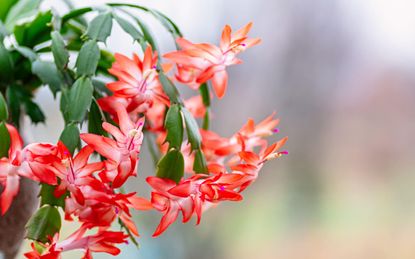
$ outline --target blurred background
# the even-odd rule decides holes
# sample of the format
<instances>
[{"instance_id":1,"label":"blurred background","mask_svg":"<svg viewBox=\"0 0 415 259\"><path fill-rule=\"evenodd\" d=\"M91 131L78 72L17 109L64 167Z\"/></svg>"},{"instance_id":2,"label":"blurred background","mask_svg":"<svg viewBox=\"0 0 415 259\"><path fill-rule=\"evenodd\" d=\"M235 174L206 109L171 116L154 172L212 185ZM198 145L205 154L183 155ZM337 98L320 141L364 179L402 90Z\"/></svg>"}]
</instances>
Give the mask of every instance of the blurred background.
<instances>
[{"instance_id":1,"label":"blurred background","mask_svg":"<svg viewBox=\"0 0 415 259\"><path fill-rule=\"evenodd\" d=\"M126 0L156 8L170 16L179 25L186 37L193 41L218 43L223 25L229 24L236 29L253 20L254 26L251 36L262 37L263 43L242 54L244 64L230 68L230 86L225 98L214 103L215 120L213 128L227 137L240 128L250 116L259 121L276 110L280 119L281 137L286 135L290 137L287 147L290 155L267 164L257 182L246 192L244 201L239 203L224 203L204 214L201 225L175 223L161 238L153 239L151 235L161 217L156 213L135 214L141 236L139 250L133 245L125 246L119 258L220 259L249 259L253 258L274 259L320 259L331 258L363 259L374 258L378 259L415 258L415 86L415 1L406 0L289 0L208 0L163 0ZM30 132L34 140L56 142L63 127L57 105L46 88L38 92L37 97L48 116L47 124L31 128ZM140 50L116 25L113 34L107 45L110 50L130 55ZM149 191L143 183L146 176L154 173L150 159L144 155L137 179L129 182L129 189L148 197ZM151 24L163 52L173 50L172 40L154 20ZM75 0L76 6L104 3L105 1ZM48 0L43 7L53 6L60 11L63 7L56 1ZM64 258L80 258L79 254L64 254ZM63 231L68 234L74 230L69 224ZM96 258L113 258L98 253Z\"/></svg>"}]
</instances>

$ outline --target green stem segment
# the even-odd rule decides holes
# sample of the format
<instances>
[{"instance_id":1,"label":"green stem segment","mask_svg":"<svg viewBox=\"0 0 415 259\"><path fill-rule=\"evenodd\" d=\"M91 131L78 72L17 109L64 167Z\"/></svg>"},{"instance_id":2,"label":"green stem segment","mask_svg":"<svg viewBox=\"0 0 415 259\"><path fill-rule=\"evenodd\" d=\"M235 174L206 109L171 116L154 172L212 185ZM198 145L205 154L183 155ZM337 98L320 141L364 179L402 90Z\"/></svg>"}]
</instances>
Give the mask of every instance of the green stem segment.
<instances>
[{"instance_id":1,"label":"green stem segment","mask_svg":"<svg viewBox=\"0 0 415 259\"><path fill-rule=\"evenodd\" d=\"M209 129L210 121L210 111L211 101L209 88L208 83L204 83L200 85L199 90L200 94L202 97L203 103L206 109L205 115L203 119L203 123L202 127L204 130L208 130Z\"/></svg>"}]
</instances>

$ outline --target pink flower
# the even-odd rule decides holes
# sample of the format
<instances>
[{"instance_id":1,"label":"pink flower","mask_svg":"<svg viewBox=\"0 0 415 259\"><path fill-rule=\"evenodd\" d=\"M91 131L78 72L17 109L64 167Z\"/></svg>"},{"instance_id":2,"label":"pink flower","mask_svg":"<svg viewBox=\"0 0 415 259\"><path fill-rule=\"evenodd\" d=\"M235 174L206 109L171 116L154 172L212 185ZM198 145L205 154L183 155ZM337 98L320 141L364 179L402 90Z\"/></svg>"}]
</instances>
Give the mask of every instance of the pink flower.
<instances>
[{"instance_id":1,"label":"pink flower","mask_svg":"<svg viewBox=\"0 0 415 259\"><path fill-rule=\"evenodd\" d=\"M138 155L140 151L143 139L142 131L144 124L144 118L140 118L134 123L130 118L126 110L123 106L117 106L116 110L119 122L120 128L106 122L103 123L103 128L115 138L115 140L106 137L93 134L81 134L81 139L84 141L97 152L109 160L105 161L106 171L101 176L102 178L112 182L112 186L116 188L120 187L127 179L130 175L137 175L135 173L138 161Z\"/></svg>"}]
</instances>

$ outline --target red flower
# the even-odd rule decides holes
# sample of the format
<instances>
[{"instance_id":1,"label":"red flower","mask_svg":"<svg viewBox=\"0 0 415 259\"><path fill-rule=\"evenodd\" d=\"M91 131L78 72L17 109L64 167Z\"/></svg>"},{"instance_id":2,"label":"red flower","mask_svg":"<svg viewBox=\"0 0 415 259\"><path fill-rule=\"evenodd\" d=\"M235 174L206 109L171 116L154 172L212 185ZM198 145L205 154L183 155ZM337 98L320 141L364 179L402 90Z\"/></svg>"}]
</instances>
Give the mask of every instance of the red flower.
<instances>
[{"instance_id":1,"label":"red flower","mask_svg":"<svg viewBox=\"0 0 415 259\"><path fill-rule=\"evenodd\" d=\"M125 108L121 106L117 106L117 112L120 128L105 122L103 124L103 128L115 138L116 140L93 134L81 134L81 139L84 141L97 152L108 159L105 163L106 167L106 171L101 176L104 180L112 182L114 188L120 187L127 179L130 175L137 175L135 173L138 160L138 155L140 151L143 138L142 130L144 125L144 117L134 122L130 118Z\"/></svg>"},{"instance_id":2,"label":"red flower","mask_svg":"<svg viewBox=\"0 0 415 259\"><path fill-rule=\"evenodd\" d=\"M40 252L32 242L32 247L33 251L25 254L25 257L31 259L59 259L62 252L81 249L86 251L82 259L92 259L91 252L102 252L117 256L120 252L120 249L115 246L115 244L126 243L126 239L128 236L121 232L108 231L101 227L96 234L87 236L85 234L89 227L83 224L80 229L75 232L64 241L58 242L59 237L58 234L46 244L40 244L45 252Z\"/></svg>"},{"instance_id":3,"label":"red flower","mask_svg":"<svg viewBox=\"0 0 415 259\"><path fill-rule=\"evenodd\" d=\"M0 184L3 185L4 189L0 197L1 211L2 216L6 213L10 206L14 197L19 193L19 181L21 176L26 177L33 180L50 184L56 184L56 178L46 163L50 163L56 150L52 145L38 143L30 145L23 149L23 142L16 128L10 125L6 124L6 126L9 132L11 142L8 154L8 158L0 158Z\"/></svg>"},{"instance_id":4,"label":"red flower","mask_svg":"<svg viewBox=\"0 0 415 259\"><path fill-rule=\"evenodd\" d=\"M90 176L95 172L101 171L104 167L103 162L89 163L88 165L88 160L90 156L94 151L91 147L87 146L81 149L77 155L73 158L62 142L58 142L58 156L60 160L52 164L56 175L61 180L54 193L56 197L60 197L68 190L80 205L84 205L85 201L84 193L80 190L84 186L93 186L97 184L97 180Z\"/></svg>"}]
</instances>

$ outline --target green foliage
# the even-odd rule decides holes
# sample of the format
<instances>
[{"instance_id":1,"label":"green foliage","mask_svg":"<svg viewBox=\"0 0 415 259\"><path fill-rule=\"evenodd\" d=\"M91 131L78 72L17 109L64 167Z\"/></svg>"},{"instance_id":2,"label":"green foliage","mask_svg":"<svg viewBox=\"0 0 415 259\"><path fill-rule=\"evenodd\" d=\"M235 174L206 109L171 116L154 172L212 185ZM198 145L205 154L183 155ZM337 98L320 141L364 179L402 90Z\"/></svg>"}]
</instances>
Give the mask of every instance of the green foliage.
<instances>
[{"instance_id":1,"label":"green foliage","mask_svg":"<svg viewBox=\"0 0 415 259\"><path fill-rule=\"evenodd\" d=\"M32 47L40 43L50 40L50 34L51 30L50 23L52 19L52 15L51 11L43 13L39 13L32 21L21 24L15 26L14 33L17 43L22 46Z\"/></svg>"},{"instance_id":2,"label":"green foliage","mask_svg":"<svg viewBox=\"0 0 415 259\"><path fill-rule=\"evenodd\" d=\"M12 6L18 2L18 0L1 0L0 3L0 20L4 22L7 15Z\"/></svg>"},{"instance_id":3,"label":"green foliage","mask_svg":"<svg viewBox=\"0 0 415 259\"><path fill-rule=\"evenodd\" d=\"M17 53L18 52L24 57L32 62L35 61L38 57L36 53L31 49L27 47L23 46L17 46L16 49Z\"/></svg>"},{"instance_id":4,"label":"green foliage","mask_svg":"<svg viewBox=\"0 0 415 259\"><path fill-rule=\"evenodd\" d=\"M80 146L80 132L78 126L74 123L69 123L64 129L60 136L60 141L62 141L65 145L71 154L74 154L75 149Z\"/></svg>"},{"instance_id":5,"label":"green foliage","mask_svg":"<svg viewBox=\"0 0 415 259\"><path fill-rule=\"evenodd\" d=\"M90 107L93 95L93 86L90 79L86 77L81 77L76 81L69 91L67 97L67 101L64 113L68 115L67 119L70 123L72 121L75 122L81 122L84 120L86 113Z\"/></svg>"},{"instance_id":6,"label":"green foliage","mask_svg":"<svg viewBox=\"0 0 415 259\"><path fill-rule=\"evenodd\" d=\"M39 106L32 100L33 96L32 92L30 90L23 87L19 85L13 85L7 88L6 95L9 107L9 111L11 114L11 118L13 122L16 126L19 126L21 110L23 106L24 110L31 119L33 123L45 122L45 117Z\"/></svg>"},{"instance_id":7,"label":"green foliage","mask_svg":"<svg viewBox=\"0 0 415 259\"><path fill-rule=\"evenodd\" d=\"M41 188L40 191L39 196L41 200L41 206L49 204L47 205L50 205L65 208L65 197L68 195L63 195L60 197L59 198L55 197L54 192L56 186L52 186L47 184L41 184Z\"/></svg>"},{"instance_id":8,"label":"green foliage","mask_svg":"<svg viewBox=\"0 0 415 259\"><path fill-rule=\"evenodd\" d=\"M78 55L78 57L76 61L77 73L78 76L92 76L95 74L98 64L100 57L100 51L97 42L94 40L90 40L84 44L81 49Z\"/></svg>"},{"instance_id":9,"label":"green foliage","mask_svg":"<svg viewBox=\"0 0 415 259\"><path fill-rule=\"evenodd\" d=\"M55 31L51 33L52 43L52 51L54 58L55 63L57 68L61 71L65 69L68 64L69 60L69 54L67 50L66 49L64 41L62 37L59 32Z\"/></svg>"},{"instance_id":10,"label":"green foliage","mask_svg":"<svg viewBox=\"0 0 415 259\"><path fill-rule=\"evenodd\" d=\"M127 33L135 40L138 42L140 42L144 39L144 35L131 23L127 20L119 16L114 14L113 16L114 18L123 30Z\"/></svg>"},{"instance_id":11,"label":"green foliage","mask_svg":"<svg viewBox=\"0 0 415 259\"><path fill-rule=\"evenodd\" d=\"M45 121L45 116L44 114L38 105L29 98L26 98L23 103L25 108L26 113L30 118L32 122L36 124Z\"/></svg>"},{"instance_id":12,"label":"green foliage","mask_svg":"<svg viewBox=\"0 0 415 259\"><path fill-rule=\"evenodd\" d=\"M9 115L8 112L7 104L5 99L4 98L3 94L0 93L0 121L5 121L7 120Z\"/></svg>"},{"instance_id":13,"label":"green foliage","mask_svg":"<svg viewBox=\"0 0 415 259\"><path fill-rule=\"evenodd\" d=\"M90 39L97 41L105 42L107 38L111 33L112 27L112 16L110 12L106 12L100 14L93 19L88 27L86 34Z\"/></svg>"},{"instance_id":14,"label":"green foliage","mask_svg":"<svg viewBox=\"0 0 415 259\"><path fill-rule=\"evenodd\" d=\"M106 132L102 129L102 124L105 120L105 118L101 109L97 103L95 99L93 99L91 103L90 112L89 110L88 117L88 132L91 133L99 135L106 135Z\"/></svg>"},{"instance_id":15,"label":"green foliage","mask_svg":"<svg viewBox=\"0 0 415 259\"><path fill-rule=\"evenodd\" d=\"M157 174L156 172L157 177L170 179L178 183L180 181L184 174L184 160L183 156L181 152L175 149L172 149L160 160L157 166Z\"/></svg>"},{"instance_id":16,"label":"green foliage","mask_svg":"<svg viewBox=\"0 0 415 259\"><path fill-rule=\"evenodd\" d=\"M182 116L180 110L180 106L176 104L172 104L168 110L165 120L165 127L167 131L166 142L168 142L170 148L175 148L178 150L180 150L183 140L183 123Z\"/></svg>"},{"instance_id":17,"label":"green foliage","mask_svg":"<svg viewBox=\"0 0 415 259\"><path fill-rule=\"evenodd\" d=\"M164 92L166 93L172 103L181 103L180 99L179 98L179 93L176 87L175 86L167 76L161 71L159 71L159 79L163 87Z\"/></svg>"},{"instance_id":18,"label":"green foliage","mask_svg":"<svg viewBox=\"0 0 415 259\"><path fill-rule=\"evenodd\" d=\"M32 72L39 77L43 84L47 85L51 88L50 89L54 95L60 90L62 82L62 78L58 71L56 66L55 63L50 62L46 61L37 60L32 63Z\"/></svg>"},{"instance_id":19,"label":"green foliage","mask_svg":"<svg viewBox=\"0 0 415 259\"><path fill-rule=\"evenodd\" d=\"M208 172L206 162L203 152L199 149L195 151L195 157L193 166L193 170L197 173L206 173Z\"/></svg>"},{"instance_id":20,"label":"green foliage","mask_svg":"<svg viewBox=\"0 0 415 259\"><path fill-rule=\"evenodd\" d=\"M35 14L37 14L36 13L41 2L41 0L19 0L16 4L12 6L7 15L5 21L6 28L11 32L14 28L15 24L21 19L29 17Z\"/></svg>"},{"instance_id":21,"label":"green foliage","mask_svg":"<svg viewBox=\"0 0 415 259\"><path fill-rule=\"evenodd\" d=\"M5 122L0 122L0 158L9 156L8 155L8 151L10 146L10 135L6 126Z\"/></svg>"},{"instance_id":22,"label":"green foliage","mask_svg":"<svg viewBox=\"0 0 415 259\"><path fill-rule=\"evenodd\" d=\"M20 105L21 105L19 95L20 95L18 91L17 90L18 88L14 85L11 86L6 89L6 96L8 103L9 110L9 114L13 123L19 128L21 110Z\"/></svg>"},{"instance_id":23,"label":"green foliage","mask_svg":"<svg viewBox=\"0 0 415 259\"><path fill-rule=\"evenodd\" d=\"M6 49L2 42L0 42L0 85L6 82L10 82L13 78L14 68L14 63L10 51Z\"/></svg>"},{"instance_id":24,"label":"green foliage","mask_svg":"<svg viewBox=\"0 0 415 259\"><path fill-rule=\"evenodd\" d=\"M196 121L192 115L187 109L183 107L182 110L186 126L186 130L188 138L188 140L191 145L192 150L195 150L200 149L201 145L201 136L200 134L198 125Z\"/></svg>"},{"instance_id":25,"label":"green foliage","mask_svg":"<svg viewBox=\"0 0 415 259\"><path fill-rule=\"evenodd\" d=\"M55 233L59 233L61 226L61 218L58 210L55 206L45 205L39 209L30 219L26 226L27 234L27 238L45 243L48 239L49 236L53 237Z\"/></svg>"}]
</instances>

